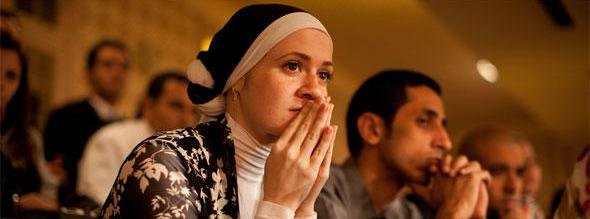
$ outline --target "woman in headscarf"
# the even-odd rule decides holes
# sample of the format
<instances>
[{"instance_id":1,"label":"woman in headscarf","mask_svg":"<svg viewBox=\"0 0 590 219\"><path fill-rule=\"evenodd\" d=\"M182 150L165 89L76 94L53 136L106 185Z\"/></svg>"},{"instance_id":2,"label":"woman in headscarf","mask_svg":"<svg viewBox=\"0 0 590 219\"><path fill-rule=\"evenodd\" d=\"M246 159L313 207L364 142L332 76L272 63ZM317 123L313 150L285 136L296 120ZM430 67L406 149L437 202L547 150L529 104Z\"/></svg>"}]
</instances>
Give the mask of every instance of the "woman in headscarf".
<instances>
[{"instance_id":1,"label":"woman in headscarf","mask_svg":"<svg viewBox=\"0 0 590 219\"><path fill-rule=\"evenodd\" d=\"M161 133L145 140L136 147L125 161L101 212L101 217L146 218L270 218L316 217L313 204L328 176L336 127L329 124L333 106L329 101L327 86L333 74L331 37L321 23L309 13L294 7L276 4L250 5L237 11L214 37L208 51L201 51L189 66L187 72L192 83L188 90L188 95L199 108L205 121L195 127Z\"/></svg>"}]
</instances>

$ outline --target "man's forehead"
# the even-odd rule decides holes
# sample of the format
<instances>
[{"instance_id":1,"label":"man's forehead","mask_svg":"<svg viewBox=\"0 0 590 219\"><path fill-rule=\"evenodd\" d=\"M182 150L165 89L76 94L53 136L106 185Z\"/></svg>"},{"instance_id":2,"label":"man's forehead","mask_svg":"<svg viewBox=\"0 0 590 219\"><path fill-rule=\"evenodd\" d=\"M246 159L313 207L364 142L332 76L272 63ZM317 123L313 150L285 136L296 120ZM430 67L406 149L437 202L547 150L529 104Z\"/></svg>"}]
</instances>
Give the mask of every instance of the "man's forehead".
<instances>
[{"instance_id":1,"label":"man's forehead","mask_svg":"<svg viewBox=\"0 0 590 219\"><path fill-rule=\"evenodd\" d=\"M406 91L407 91L407 100L406 105L412 105L419 113L423 113L428 115L445 117L444 105L440 96L435 92L431 89L425 86L419 86L415 87L408 87Z\"/></svg>"},{"instance_id":2,"label":"man's forehead","mask_svg":"<svg viewBox=\"0 0 590 219\"><path fill-rule=\"evenodd\" d=\"M490 142L486 144L483 144L478 147L479 156L484 164L489 165L508 165L510 164L516 166L525 165L526 161L523 150L521 146L514 143L508 142Z\"/></svg>"},{"instance_id":3,"label":"man's forehead","mask_svg":"<svg viewBox=\"0 0 590 219\"><path fill-rule=\"evenodd\" d=\"M97 55L99 57L110 56L115 55L119 55L126 56L127 54L128 53L124 50L120 48L113 46L104 46L98 50Z\"/></svg>"}]
</instances>

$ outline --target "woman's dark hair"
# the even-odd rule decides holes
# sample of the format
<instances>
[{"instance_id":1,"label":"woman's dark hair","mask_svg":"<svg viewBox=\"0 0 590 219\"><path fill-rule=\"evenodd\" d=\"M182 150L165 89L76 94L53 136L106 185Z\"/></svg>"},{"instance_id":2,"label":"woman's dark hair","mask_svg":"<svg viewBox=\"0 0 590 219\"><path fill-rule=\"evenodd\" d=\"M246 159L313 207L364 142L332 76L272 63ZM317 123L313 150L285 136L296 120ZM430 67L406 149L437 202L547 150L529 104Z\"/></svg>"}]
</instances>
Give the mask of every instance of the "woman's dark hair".
<instances>
[{"instance_id":1,"label":"woman's dark hair","mask_svg":"<svg viewBox=\"0 0 590 219\"><path fill-rule=\"evenodd\" d=\"M400 107L404 105L407 101L407 87L425 86L433 90L440 96L441 90L437 82L422 73L406 70L384 70L373 76L363 83L354 95L350 103L347 115L346 121L348 144L352 158L356 159L360 152L362 145L362 139L357 127L357 119L365 112L370 112L379 115L385 122L386 128L391 129L390 124Z\"/></svg>"},{"instance_id":2,"label":"woman's dark hair","mask_svg":"<svg viewBox=\"0 0 590 219\"><path fill-rule=\"evenodd\" d=\"M2 139L6 143L1 150L11 159L13 166L23 168L35 163L36 159L32 140L27 130L27 121L28 111L27 103L29 99L28 76L28 67L26 57L18 41L12 37L9 33L2 31L0 37L1 45L1 49L15 51L18 55L21 68L20 81L18 87L14 95L7 104L4 118L0 127L0 131L3 137L7 137L9 139Z\"/></svg>"}]
</instances>

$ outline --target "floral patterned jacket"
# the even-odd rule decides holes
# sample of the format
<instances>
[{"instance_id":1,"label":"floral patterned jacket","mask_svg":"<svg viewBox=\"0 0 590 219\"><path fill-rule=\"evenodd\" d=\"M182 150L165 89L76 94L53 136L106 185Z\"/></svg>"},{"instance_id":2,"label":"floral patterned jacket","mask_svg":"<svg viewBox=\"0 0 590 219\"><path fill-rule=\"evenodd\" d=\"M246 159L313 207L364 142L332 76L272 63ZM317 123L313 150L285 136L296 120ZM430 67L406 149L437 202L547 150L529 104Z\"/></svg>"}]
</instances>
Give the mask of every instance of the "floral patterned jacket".
<instances>
[{"instance_id":1,"label":"floral patterned jacket","mask_svg":"<svg viewBox=\"0 0 590 219\"><path fill-rule=\"evenodd\" d=\"M233 142L230 137L230 130L227 126L225 118L218 122L212 122L200 124L195 128L180 129L161 133L148 138L135 147L123 164L107 199L101 210L99 218L238 218L239 212L237 193L237 184L234 154L235 150Z\"/></svg>"}]
</instances>

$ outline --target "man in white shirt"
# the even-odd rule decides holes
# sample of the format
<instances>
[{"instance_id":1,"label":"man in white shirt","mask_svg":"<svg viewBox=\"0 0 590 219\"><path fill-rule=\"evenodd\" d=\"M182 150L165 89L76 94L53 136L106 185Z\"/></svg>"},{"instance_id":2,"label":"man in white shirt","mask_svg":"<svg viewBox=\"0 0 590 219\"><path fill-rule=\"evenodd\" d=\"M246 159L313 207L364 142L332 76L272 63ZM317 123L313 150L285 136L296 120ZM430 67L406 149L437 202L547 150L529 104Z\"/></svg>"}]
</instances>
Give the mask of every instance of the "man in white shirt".
<instances>
[{"instance_id":1,"label":"man in white shirt","mask_svg":"<svg viewBox=\"0 0 590 219\"><path fill-rule=\"evenodd\" d=\"M171 130L196 125L198 117L196 109L187 96L188 79L180 73L168 72L157 75L151 82L147 90L147 98L143 104L140 118L113 123L102 128L91 137L85 150L79 166L77 193L87 197L100 205L104 202L114 181L120 166L129 153L139 142L157 132Z\"/></svg>"}]
</instances>

